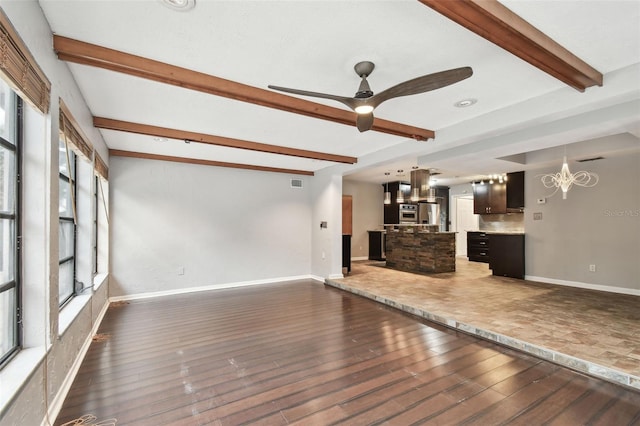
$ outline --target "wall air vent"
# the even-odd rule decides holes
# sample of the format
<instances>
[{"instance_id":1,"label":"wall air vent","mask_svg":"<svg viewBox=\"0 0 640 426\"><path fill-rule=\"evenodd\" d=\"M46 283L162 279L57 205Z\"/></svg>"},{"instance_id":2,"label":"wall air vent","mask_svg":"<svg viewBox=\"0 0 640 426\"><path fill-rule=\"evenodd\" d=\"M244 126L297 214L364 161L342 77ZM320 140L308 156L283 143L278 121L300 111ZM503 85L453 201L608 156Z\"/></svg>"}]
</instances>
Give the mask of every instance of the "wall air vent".
<instances>
[{"instance_id":1,"label":"wall air vent","mask_svg":"<svg viewBox=\"0 0 640 426\"><path fill-rule=\"evenodd\" d=\"M596 157L584 159L578 160L575 161L582 163L583 162L587 162L599 160L604 159L604 157L600 156Z\"/></svg>"},{"instance_id":2,"label":"wall air vent","mask_svg":"<svg viewBox=\"0 0 640 426\"><path fill-rule=\"evenodd\" d=\"M291 187L294 188L303 188L303 183L302 179L291 179Z\"/></svg>"}]
</instances>

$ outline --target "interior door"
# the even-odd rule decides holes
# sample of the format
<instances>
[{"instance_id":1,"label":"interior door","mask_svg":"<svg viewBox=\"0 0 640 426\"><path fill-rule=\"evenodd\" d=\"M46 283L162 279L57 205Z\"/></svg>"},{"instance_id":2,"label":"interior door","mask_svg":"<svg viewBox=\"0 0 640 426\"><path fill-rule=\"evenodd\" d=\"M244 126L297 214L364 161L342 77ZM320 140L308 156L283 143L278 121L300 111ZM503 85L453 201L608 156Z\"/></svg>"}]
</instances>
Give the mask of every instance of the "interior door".
<instances>
[{"instance_id":1,"label":"interior door","mask_svg":"<svg viewBox=\"0 0 640 426\"><path fill-rule=\"evenodd\" d=\"M456 200L456 255L466 256L467 250L467 231L478 230L479 222L478 215L474 214L474 201L472 197L458 197Z\"/></svg>"}]
</instances>

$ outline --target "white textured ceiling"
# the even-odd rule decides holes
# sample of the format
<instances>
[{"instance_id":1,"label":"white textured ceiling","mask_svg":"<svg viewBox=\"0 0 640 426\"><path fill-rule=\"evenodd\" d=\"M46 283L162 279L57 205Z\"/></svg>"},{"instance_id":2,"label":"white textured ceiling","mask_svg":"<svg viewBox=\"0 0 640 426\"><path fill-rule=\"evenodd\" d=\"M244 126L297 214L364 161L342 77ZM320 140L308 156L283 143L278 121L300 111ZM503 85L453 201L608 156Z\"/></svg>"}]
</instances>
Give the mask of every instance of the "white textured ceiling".
<instances>
[{"instance_id":1,"label":"white textured ceiling","mask_svg":"<svg viewBox=\"0 0 640 426\"><path fill-rule=\"evenodd\" d=\"M358 157L358 164L338 167L351 178L379 182L385 181L384 172L416 166L438 169L443 184L466 180L471 175L512 171L536 165L519 165L496 158L617 134L637 132L640 120L640 1L574 1L508 0L504 4L605 75L604 86L578 92L414 0L372 1L228 1L196 0L196 7L186 12L175 12L156 0L38 0L54 33L59 35L115 49L262 88L269 84L348 96L352 96L360 82L353 70L354 63L368 59L377 65L369 80L374 93L417 76L463 66L473 67L473 77L433 92L386 101L375 110L376 117L435 130L437 139L421 142L373 131L359 133L356 128L206 94L83 65L69 64L93 115L277 145ZM175 141L157 141L149 136L102 130L103 136L109 148L274 167L318 171L336 163ZM455 101L475 97L479 103L466 109L454 108ZM344 106L327 100L305 98L339 108ZM609 116L606 111L617 106L618 115Z\"/></svg>"}]
</instances>

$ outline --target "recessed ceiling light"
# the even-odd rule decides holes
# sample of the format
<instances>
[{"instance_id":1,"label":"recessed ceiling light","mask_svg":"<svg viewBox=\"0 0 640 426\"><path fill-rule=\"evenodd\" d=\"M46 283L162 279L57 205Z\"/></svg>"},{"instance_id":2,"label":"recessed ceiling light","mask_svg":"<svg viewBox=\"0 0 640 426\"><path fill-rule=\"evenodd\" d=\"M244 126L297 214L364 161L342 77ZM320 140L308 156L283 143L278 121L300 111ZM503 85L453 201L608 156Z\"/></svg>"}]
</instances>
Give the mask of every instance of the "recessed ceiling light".
<instances>
[{"instance_id":1,"label":"recessed ceiling light","mask_svg":"<svg viewBox=\"0 0 640 426\"><path fill-rule=\"evenodd\" d=\"M468 107L475 104L479 100L472 98L467 99L461 100L455 103L454 104L455 107L462 108Z\"/></svg>"},{"instance_id":2,"label":"recessed ceiling light","mask_svg":"<svg viewBox=\"0 0 640 426\"><path fill-rule=\"evenodd\" d=\"M181 11L185 11L190 10L195 7L195 0L158 0L163 4L168 7L174 10Z\"/></svg>"}]
</instances>

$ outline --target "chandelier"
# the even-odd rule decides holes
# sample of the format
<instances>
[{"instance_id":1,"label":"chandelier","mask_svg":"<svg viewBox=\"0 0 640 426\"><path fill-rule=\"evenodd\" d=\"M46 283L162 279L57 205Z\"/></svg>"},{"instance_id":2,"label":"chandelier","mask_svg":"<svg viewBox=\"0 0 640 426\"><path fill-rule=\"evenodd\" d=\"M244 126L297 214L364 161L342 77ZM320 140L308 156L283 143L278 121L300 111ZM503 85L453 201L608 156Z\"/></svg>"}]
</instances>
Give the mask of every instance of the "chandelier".
<instances>
[{"instance_id":1,"label":"chandelier","mask_svg":"<svg viewBox=\"0 0 640 426\"><path fill-rule=\"evenodd\" d=\"M542 175L541 181L546 188L556 188L554 192L549 196L553 196L560 188L563 193L563 199L567 199L567 193L573 184L584 187L594 187L598 182L599 178L597 174L584 171L580 171L575 173L570 173L566 156L563 156L563 164L560 172Z\"/></svg>"}]
</instances>

